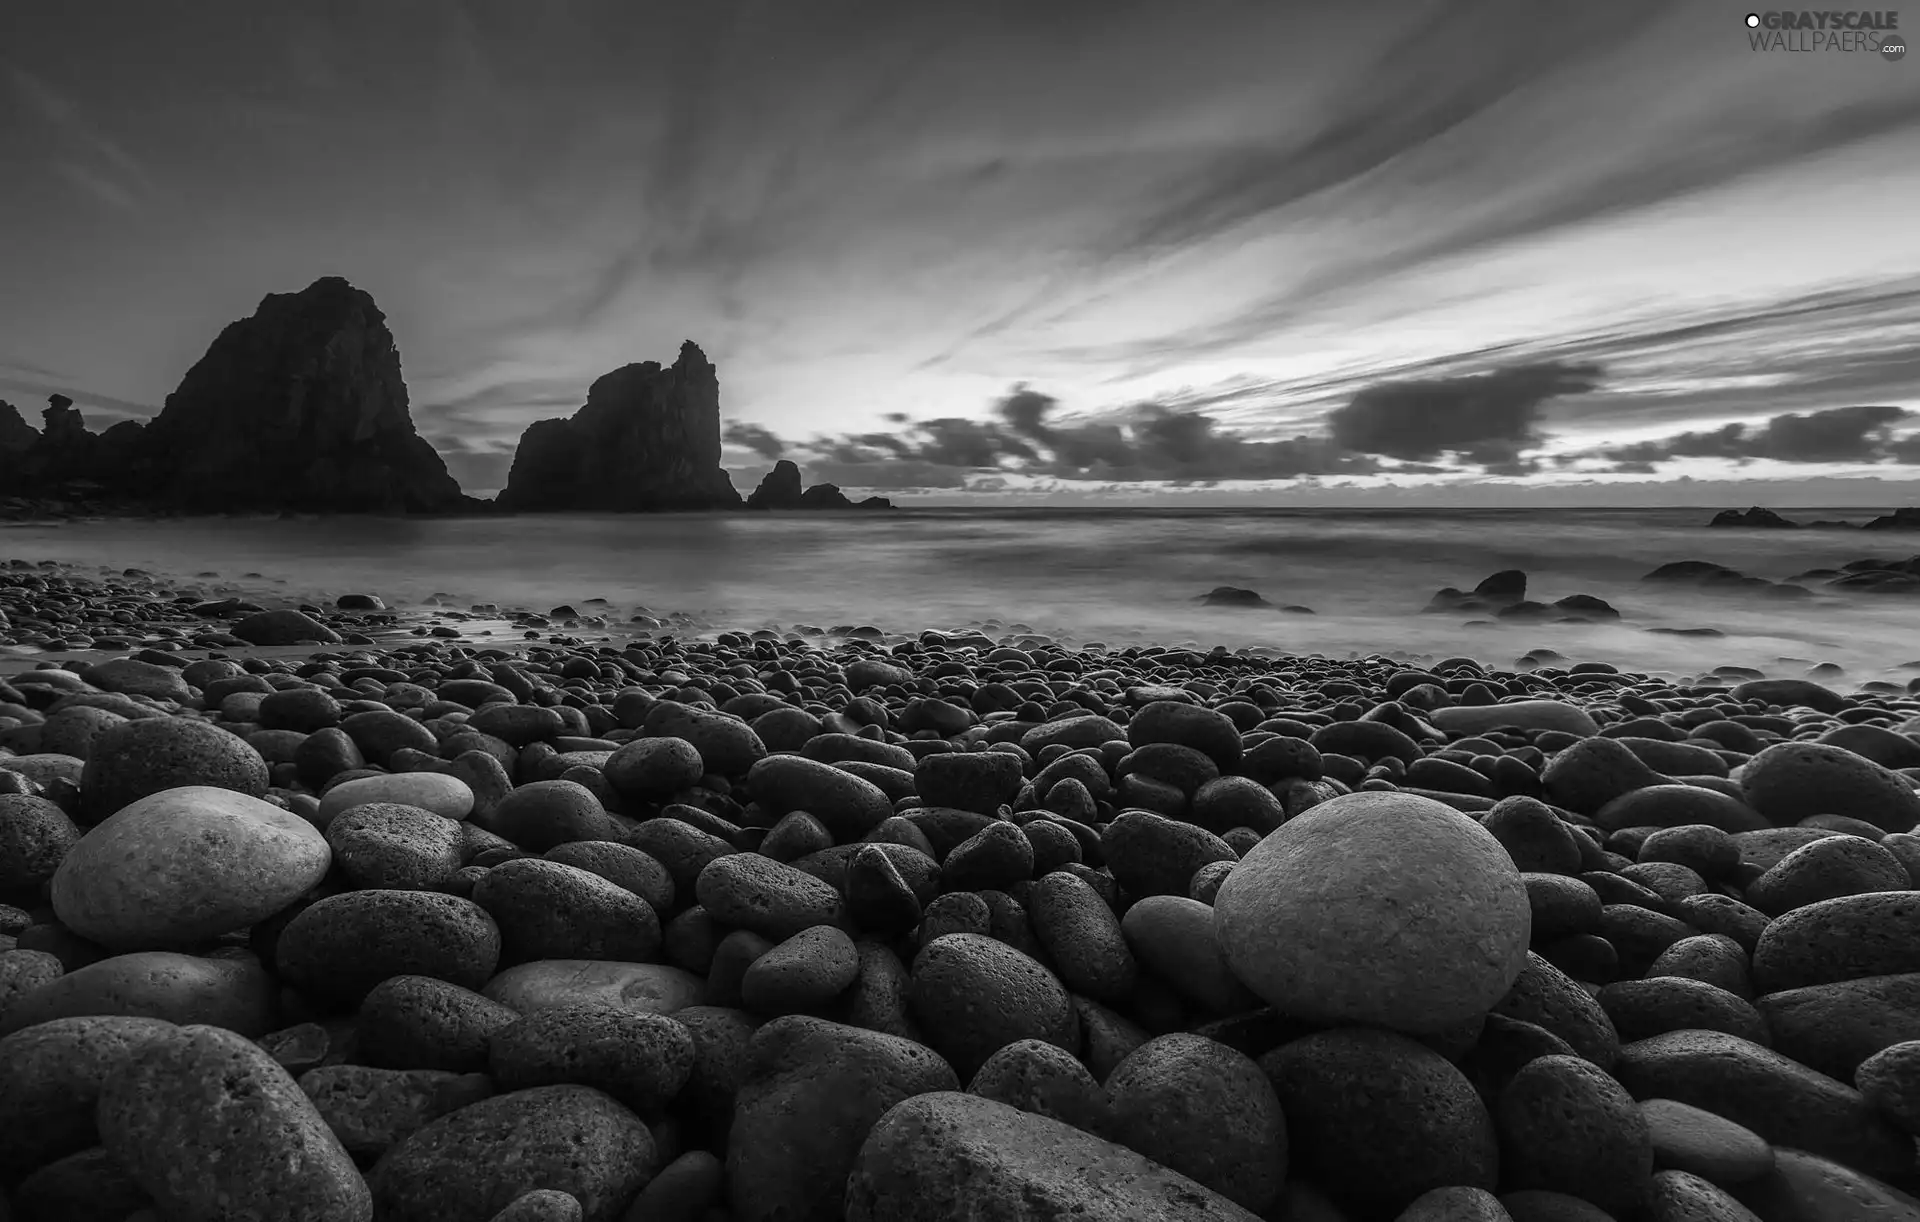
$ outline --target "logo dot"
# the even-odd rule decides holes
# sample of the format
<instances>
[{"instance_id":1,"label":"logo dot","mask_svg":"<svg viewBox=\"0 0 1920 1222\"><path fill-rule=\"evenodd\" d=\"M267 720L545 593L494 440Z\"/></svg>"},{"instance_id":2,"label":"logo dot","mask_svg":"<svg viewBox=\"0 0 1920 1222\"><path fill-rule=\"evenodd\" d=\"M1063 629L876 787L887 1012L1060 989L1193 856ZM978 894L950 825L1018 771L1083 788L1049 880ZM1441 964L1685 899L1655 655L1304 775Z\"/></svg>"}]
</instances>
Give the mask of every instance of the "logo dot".
<instances>
[{"instance_id":1,"label":"logo dot","mask_svg":"<svg viewBox=\"0 0 1920 1222\"><path fill-rule=\"evenodd\" d=\"M1906 55L1907 45L1905 39L1898 35L1891 35L1883 40L1880 49L1882 58L1888 61L1898 61Z\"/></svg>"},{"instance_id":2,"label":"logo dot","mask_svg":"<svg viewBox=\"0 0 1920 1222\"><path fill-rule=\"evenodd\" d=\"M1759 26L1761 19L1758 13L1749 13L1744 20L1747 27L1752 28Z\"/></svg>"}]
</instances>

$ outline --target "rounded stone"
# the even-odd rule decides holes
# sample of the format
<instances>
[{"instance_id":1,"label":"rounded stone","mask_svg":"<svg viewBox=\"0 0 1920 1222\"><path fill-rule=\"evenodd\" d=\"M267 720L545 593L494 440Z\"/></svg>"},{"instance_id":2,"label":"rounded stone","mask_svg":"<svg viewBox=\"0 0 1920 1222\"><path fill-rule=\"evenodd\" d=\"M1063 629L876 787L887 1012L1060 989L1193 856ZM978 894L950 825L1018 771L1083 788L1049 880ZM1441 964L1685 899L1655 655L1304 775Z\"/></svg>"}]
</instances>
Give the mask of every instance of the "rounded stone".
<instances>
[{"instance_id":1,"label":"rounded stone","mask_svg":"<svg viewBox=\"0 0 1920 1222\"><path fill-rule=\"evenodd\" d=\"M268 766L258 752L239 737L202 721L179 717L159 717L129 721L106 730L96 738L81 778L82 812L89 821L98 822L145 796L180 787L209 787L230 790L256 798L264 797L270 781Z\"/></svg>"},{"instance_id":2,"label":"rounded stone","mask_svg":"<svg viewBox=\"0 0 1920 1222\"><path fill-rule=\"evenodd\" d=\"M1046 967L1012 947L982 934L956 933L934 938L916 954L910 973L909 1004L931 1047L940 1052L963 1078L970 1078L995 1051L1021 1039L1040 1039L1077 1054L1079 1041L1078 1025L1067 990Z\"/></svg>"},{"instance_id":3,"label":"rounded stone","mask_svg":"<svg viewBox=\"0 0 1920 1222\"><path fill-rule=\"evenodd\" d=\"M64 857L81 840L81 830L57 804L45 798L26 794L0 794L0 892L34 890L51 880Z\"/></svg>"},{"instance_id":4,"label":"rounded stone","mask_svg":"<svg viewBox=\"0 0 1920 1222\"><path fill-rule=\"evenodd\" d=\"M796 810L806 810L841 842L857 840L893 814L892 804L877 785L831 764L794 755L769 755L753 764L745 779L757 803L775 819Z\"/></svg>"},{"instance_id":5,"label":"rounded stone","mask_svg":"<svg viewBox=\"0 0 1920 1222\"><path fill-rule=\"evenodd\" d=\"M91 1016L53 1019L0 1038L0 1173L10 1178L97 1144L96 1106L102 1085L116 1075L133 1050L174 1025L164 1020L143 1017Z\"/></svg>"},{"instance_id":6,"label":"rounded stone","mask_svg":"<svg viewBox=\"0 0 1920 1222\"><path fill-rule=\"evenodd\" d=\"M662 945L658 913L642 897L595 873L554 861L526 858L502 863L488 870L474 886L473 898L499 925L503 962L515 964L544 959L601 959L641 963L657 960Z\"/></svg>"},{"instance_id":7,"label":"rounded stone","mask_svg":"<svg viewBox=\"0 0 1920 1222\"><path fill-rule=\"evenodd\" d=\"M357 1049L368 1065L399 1070L433 1070L462 1074L480 1072L486 1068L492 1034L519 1019L518 1011L464 987L430 977L400 974L381 982L368 992L356 1015Z\"/></svg>"},{"instance_id":8,"label":"rounded stone","mask_svg":"<svg viewBox=\"0 0 1920 1222\"><path fill-rule=\"evenodd\" d=\"M675 909L676 886L672 874L662 862L640 849L613 841L574 841L556 847L545 854L546 860L591 872L644 899L664 921Z\"/></svg>"},{"instance_id":9,"label":"rounded stone","mask_svg":"<svg viewBox=\"0 0 1920 1222\"><path fill-rule=\"evenodd\" d=\"M1673 1100L1653 1098L1638 1104L1648 1126L1656 1169L1687 1171L1723 1187L1746 1183L1766 1174L1775 1165L1773 1147L1750 1130L1712 1112Z\"/></svg>"},{"instance_id":10,"label":"rounded stone","mask_svg":"<svg viewBox=\"0 0 1920 1222\"><path fill-rule=\"evenodd\" d=\"M1752 964L1755 985L1763 994L1866 977L1920 972L1920 893L1884 892L1833 898L1800 907L1771 920L1755 945Z\"/></svg>"},{"instance_id":11,"label":"rounded stone","mask_svg":"<svg viewBox=\"0 0 1920 1222\"><path fill-rule=\"evenodd\" d=\"M506 969L487 982L483 995L523 1014L549 1006L582 1002L597 1002L638 1010L667 1014L704 1002L708 985L701 977L677 967L596 960L555 959L537 961Z\"/></svg>"},{"instance_id":12,"label":"rounded stone","mask_svg":"<svg viewBox=\"0 0 1920 1222\"><path fill-rule=\"evenodd\" d=\"M567 1192L581 1204L583 1222L614 1222L650 1178L657 1161L657 1146L640 1117L601 1091L579 1085L555 1085L497 1095L441 1117L401 1141L382 1158L368 1178L376 1210L383 1222L449 1222L453 1219L490 1219L530 1192L541 1189Z\"/></svg>"},{"instance_id":13,"label":"rounded stone","mask_svg":"<svg viewBox=\"0 0 1920 1222\"><path fill-rule=\"evenodd\" d=\"M748 966L740 983L741 996L748 1010L767 1015L810 1012L825 1006L847 989L857 976L859 964L857 949L851 936L835 926L820 925L803 930L760 955Z\"/></svg>"},{"instance_id":14,"label":"rounded stone","mask_svg":"<svg viewBox=\"0 0 1920 1222\"><path fill-rule=\"evenodd\" d=\"M1186 896L1151 896L1130 904L1121 922L1121 932L1139 962L1207 1012L1225 1015L1256 1009L1255 999L1234 974L1213 936L1213 909L1207 904Z\"/></svg>"},{"instance_id":15,"label":"rounded stone","mask_svg":"<svg viewBox=\"0 0 1920 1222\"><path fill-rule=\"evenodd\" d=\"M97 1115L102 1143L169 1217L270 1217L291 1222L365 1222L373 1216L369 1190L350 1157L293 1077L259 1046L236 1032L208 1026L185 1026L156 1035L136 1049L102 1086Z\"/></svg>"},{"instance_id":16,"label":"rounded stone","mask_svg":"<svg viewBox=\"0 0 1920 1222\"><path fill-rule=\"evenodd\" d=\"M376 985L396 975L426 975L477 990L493 976L501 951L501 932L485 909L471 900L434 892L394 890L362 890L326 897L301 910L281 933L274 953L279 976L289 985L324 1005L356 1007Z\"/></svg>"},{"instance_id":17,"label":"rounded stone","mask_svg":"<svg viewBox=\"0 0 1920 1222\"><path fill-rule=\"evenodd\" d=\"M1498 1177L1499 1145L1493 1121L1469 1080L1440 1054L1412 1038L1377 1028L1355 1027L1318 1033L1292 1041L1261 1057L1258 1063L1274 1086L1287 1122L1290 1160L1301 1176L1332 1191L1359 1216L1392 1217L1434 1187L1473 1187L1493 1191Z\"/></svg>"},{"instance_id":18,"label":"rounded stone","mask_svg":"<svg viewBox=\"0 0 1920 1222\"><path fill-rule=\"evenodd\" d=\"M1056 871L1037 881L1030 890L1027 905L1034 932L1061 981L1072 991L1111 1004L1123 1002L1132 994L1137 978L1137 968L1131 948L1112 909L1086 881L1066 871Z\"/></svg>"},{"instance_id":19,"label":"rounded stone","mask_svg":"<svg viewBox=\"0 0 1920 1222\"><path fill-rule=\"evenodd\" d=\"M52 1020L86 1016L138 1017L224 1027L252 1037L264 1034L277 1027L277 991L273 978L250 958L204 958L167 951L143 951L110 957L79 967L18 998L0 1022L0 1035Z\"/></svg>"},{"instance_id":20,"label":"rounded stone","mask_svg":"<svg viewBox=\"0 0 1920 1222\"><path fill-rule=\"evenodd\" d=\"M696 1050L693 1037L683 1025L661 1014L600 1004L587 1003L546 1007L523 1016L492 1034L489 1049L489 1069L502 1090L509 1091L564 1084L592 1085L644 1116L659 1115L686 1084L693 1071Z\"/></svg>"},{"instance_id":21,"label":"rounded stone","mask_svg":"<svg viewBox=\"0 0 1920 1222\"><path fill-rule=\"evenodd\" d=\"M324 829L342 812L357 805L369 803L392 803L424 809L449 820L464 820L474 809L475 795L465 780L450 774L424 771L372 776L344 781L327 789L320 802L318 823Z\"/></svg>"},{"instance_id":22,"label":"rounded stone","mask_svg":"<svg viewBox=\"0 0 1920 1222\"><path fill-rule=\"evenodd\" d=\"M1485 1013L1507 992L1526 965L1532 915L1526 889L1505 848L1472 819L1434 800L1400 793L1367 791L1338 796L1295 817L1253 848L1222 884L1214 903L1214 931L1218 946L1241 981L1284 1015L1314 1022L1368 1024L1420 1034L1440 1032Z\"/></svg>"},{"instance_id":23,"label":"rounded stone","mask_svg":"<svg viewBox=\"0 0 1920 1222\"><path fill-rule=\"evenodd\" d=\"M1739 780L1751 806L1777 825L1792 824L1812 815L1840 814L1865 821L1890 832L1910 832L1920 820L1920 798L1902 776L1850 750L1834 745L1795 741L1775 744L1758 753L1741 770Z\"/></svg>"},{"instance_id":24,"label":"rounded stone","mask_svg":"<svg viewBox=\"0 0 1920 1222\"><path fill-rule=\"evenodd\" d=\"M1868 1102L1909 1133L1920 1135L1920 1041L1909 1040L1890 1045L1862 1061L1853 1075L1854 1084Z\"/></svg>"},{"instance_id":25,"label":"rounded stone","mask_svg":"<svg viewBox=\"0 0 1920 1222\"><path fill-rule=\"evenodd\" d=\"M1494 1113L1502 1151L1502 1179L1510 1188L1549 1190L1579 1196L1623 1217L1632 1213L1645 1192L1654 1169L1652 1140L1647 1122L1635 1102L1621 1086L1593 1064L1577 1056L1551 1055L1536 1058L1523 1065L1500 1093Z\"/></svg>"},{"instance_id":26,"label":"rounded stone","mask_svg":"<svg viewBox=\"0 0 1920 1222\"><path fill-rule=\"evenodd\" d=\"M631 740L614 751L602 770L615 791L625 798L640 801L661 801L697 784L706 771L701 755L691 742L672 737L650 737Z\"/></svg>"},{"instance_id":27,"label":"rounded stone","mask_svg":"<svg viewBox=\"0 0 1920 1222\"><path fill-rule=\"evenodd\" d=\"M259 724L265 729L294 731L308 733L338 725L340 717L340 703L328 692L313 687L300 687L264 694L259 706Z\"/></svg>"},{"instance_id":28,"label":"rounded stone","mask_svg":"<svg viewBox=\"0 0 1920 1222\"><path fill-rule=\"evenodd\" d=\"M966 1092L1065 1123L1095 1135L1108 1136L1111 1131L1110 1105L1105 1090L1076 1056L1046 1041L1029 1039L1008 1044L990 1056L968 1084Z\"/></svg>"},{"instance_id":29,"label":"rounded stone","mask_svg":"<svg viewBox=\"0 0 1920 1222\"><path fill-rule=\"evenodd\" d=\"M755 853L734 853L713 859L700 872L693 888L698 902L718 920L730 926L751 931L778 942L817 924L845 924L845 907L841 895L832 886L800 870Z\"/></svg>"},{"instance_id":30,"label":"rounded stone","mask_svg":"<svg viewBox=\"0 0 1920 1222\"><path fill-rule=\"evenodd\" d=\"M615 824L593 791L574 781L545 779L518 786L496 803L486 820L487 828L531 852L542 853L569 841L614 839Z\"/></svg>"},{"instance_id":31,"label":"rounded stone","mask_svg":"<svg viewBox=\"0 0 1920 1222\"><path fill-rule=\"evenodd\" d=\"M304 819L266 801L224 788L191 786L166 790L135 801L94 828L66 854L52 881L52 903L62 923L82 936L116 951L196 944L247 927L283 909L325 877L333 855L323 835Z\"/></svg>"},{"instance_id":32,"label":"rounded stone","mask_svg":"<svg viewBox=\"0 0 1920 1222\"><path fill-rule=\"evenodd\" d=\"M1258 1065L1240 1051L1196 1034L1169 1034L1145 1042L1120 1063L1105 1083L1111 1106L1112 1134L1120 1143L1258 1213L1278 1199L1287 1169L1287 1128L1278 1096Z\"/></svg>"},{"instance_id":33,"label":"rounded stone","mask_svg":"<svg viewBox=\"0 0 1920 1222\"><path fill-rule=\"evenodd\" d=\"M1897 856L1875 842L1851 835L1837 835L1814 840L1788 853L1745 889L1746 901L1761 911L1774 916L1820 901L1844 896L1911 890L1912 880Z\"/></svg>"},{"instance_id":34,"label":"rounded stone","mask_svg":"<svg viewBox=\"0 0 1920 1222\"><path fill-rule=\"evenodd\" d=\"M342 872L357 888L435 890L464 865L464 838L461 824L424 808L385 802L352 805L326 824L325 837Z\"/></svg>"}]
</instances>

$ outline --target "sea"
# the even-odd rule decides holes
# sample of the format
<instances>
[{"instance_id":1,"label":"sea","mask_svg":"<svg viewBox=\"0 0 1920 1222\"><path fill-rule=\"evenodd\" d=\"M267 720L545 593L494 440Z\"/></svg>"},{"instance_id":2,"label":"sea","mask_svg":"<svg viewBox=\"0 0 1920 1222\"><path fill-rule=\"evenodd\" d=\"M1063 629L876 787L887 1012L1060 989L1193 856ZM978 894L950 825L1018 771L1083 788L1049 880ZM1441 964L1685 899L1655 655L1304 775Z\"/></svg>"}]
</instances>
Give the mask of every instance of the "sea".
<instances>
[{"instance_id":1,"label":"sea","mask_svg":"<svg viewBox=\"0 0 1920 1222\"><path fill-rule=\"evenodd\" d=\"M1707 529L1708 509L1318 509L908 508L885 512L410 518L87 520L0 528L0 559L45 560L266 582L290 596L318 601L346 592L375 592L394 606L490 604L541 611L603 598L616 624L633 614L693 613L718 630L869 625L894 633L979 627L1048 633L1067 643L1255 646L1340 658L1380 653L1420 660L1463 654L1502 666L1535 647L1652 673L1687 675L1725 664L1790 676L1832 662L1855 678L1908 678L1920 670L1920 596L1852 594L1792 602L1642 583L1647 571L1672 560L1707 560L1774 580L1863 558L1904 559L1920 551L1920 538L1885 531ZM1623 613L1618 623L1465 625L1461 615L1421 613L1439 587L1470 588L1495 570L1525 570L1529 597L1548 602L1576 592L1604 598ZM1240 587L1314 612L1201 607L1196 600L1218 585ZM1788 510L1792 517L1866 521L1888 507ZM1679 636L1649 630L1717 628L1721 637Z\"/></svg>"}]
</instances>

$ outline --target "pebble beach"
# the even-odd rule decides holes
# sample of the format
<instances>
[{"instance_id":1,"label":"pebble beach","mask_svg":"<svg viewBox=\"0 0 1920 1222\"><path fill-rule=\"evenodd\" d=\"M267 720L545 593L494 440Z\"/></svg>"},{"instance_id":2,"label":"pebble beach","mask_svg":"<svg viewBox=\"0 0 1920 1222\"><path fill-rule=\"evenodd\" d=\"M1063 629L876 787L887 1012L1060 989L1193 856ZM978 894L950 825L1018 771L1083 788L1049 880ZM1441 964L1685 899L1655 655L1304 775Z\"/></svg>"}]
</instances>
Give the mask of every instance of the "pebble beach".
<instances>
[{"instance_id":1,"label":"pebble beach","mask_svg":"<svg viewBox=\"0 0 1920 1222\"><path fill-rule=\"evenodd\" d=\"M263 578L0 560L0 1222L360 1222L1267 1221L1291 1222L1920 1222L1920 700L1900 682L1769 676L1732 667L1652 672L1557 652L1332 657L1257 646L1071 640L991 617L937 628L855 622L732 629L665 607L390 607L374 592L288 595Z\"/></svg>"}]
</instances>

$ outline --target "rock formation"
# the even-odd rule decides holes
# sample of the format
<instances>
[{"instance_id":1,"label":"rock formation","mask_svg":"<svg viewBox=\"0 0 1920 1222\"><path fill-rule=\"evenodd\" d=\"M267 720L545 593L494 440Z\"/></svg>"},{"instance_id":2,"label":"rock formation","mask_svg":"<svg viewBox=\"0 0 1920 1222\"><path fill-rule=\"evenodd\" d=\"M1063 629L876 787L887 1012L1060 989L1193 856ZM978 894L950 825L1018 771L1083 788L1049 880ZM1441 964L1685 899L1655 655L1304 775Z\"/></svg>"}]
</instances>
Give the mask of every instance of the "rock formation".
<instances>
[{"instance_id":1,"label":"rock formation","mask_svg":"<svg viewBox=\"0 0 1920 1222\"><path fill-rule=\"evenodd\" d=\"M396 343L372 297L338 277L325 277L298 293L268 295L251 317L228 325L165 403L136 446L129 435L122 443L139 454L133 487L145 498L188 511L285 510L312 512L448 512L470 507L436 451L414 431Z\"/></svg>"},{"instance_id":2,"label":"rock formation","mask_svg":"<svg viewBox=\"0 0 1920 1222\"><path fill-rule=\"evenodd\" d=\"M721 435L718 382L715 369L696 345L687 341L673 366L664 369L656 362L630 364L600 377L590 386L586 404L570 418L538 420L523 433L497 506L508 511L615 512L738 508L742 501L720 463Z\"/></svg>"},{"instance_id":3,"label":"rock formation","mask_svg":"<svg viewBox=\"0 0 1920 1222\"><path fill-rule=\"evenodd\" d=\"M745 502L748 509L892 509L892 502L886 497L871 496L857 503L846 497L837 485L824 482L803 490L800 470L792 461L781 459Z\"/></svg>"},{"instance_id":4,"label":"rock formation","mask_svg":"<svg viewBox=\"0 0 1920 1222\"><path fill-rule=\"evenodd\" d=\"M791 509L800 507L803 495L801 472L792 460L780 459L747 499L746 507L750 509Z\"/></svg>"},{"instance_id":5,"label":"rock formation","mask_svg":"<svg viewBox=\"0 0 1920 1222\"><path fill-rule=\"evenodd\" d=\"M1862 529L1873 530L1913 530L1920 529L1920 507L1904 507L1896 509L1892 514L1877 517L1864 524Z\"/></svg>"},{"instance_id":6,"label":"rock formation","mask_svg":"<svg viewBox=\"0 0 1920 1222\"><path fill-rule=\"evenodd\" d=\"M0 454L18 454L31 447L39 438L39 433L26 422L17 408L4 400L0 400Z\"/></svg>"},{"instance_id":7,"label":"rock formation","mask_svg":"<svg viewBox=\"0 0 1920 1222\"><path fill-rule=\"evenodd\" d=\"M109 483L116 472L103 470L99 460L101 439L87 430L80 412L66 395L53 394L42 413L43 427L35 431L11 405L0 404L0 452L6 455L5 478L0 480L0 494L41 496L71 493L81 484L80 492Z\"/></svg>"},{"instance_id":8,"label":"rock formation","mask_svg":"<svg viewBox=\"0 0 1920 1222\"><path fill-rule=\"evenodd\" d=\"M1800 525L1768 509L1756 506L1743 511L1723 510L1716 514L1708 525L1713 527L1792 529Z\"/></svg>"}]
</instances>

